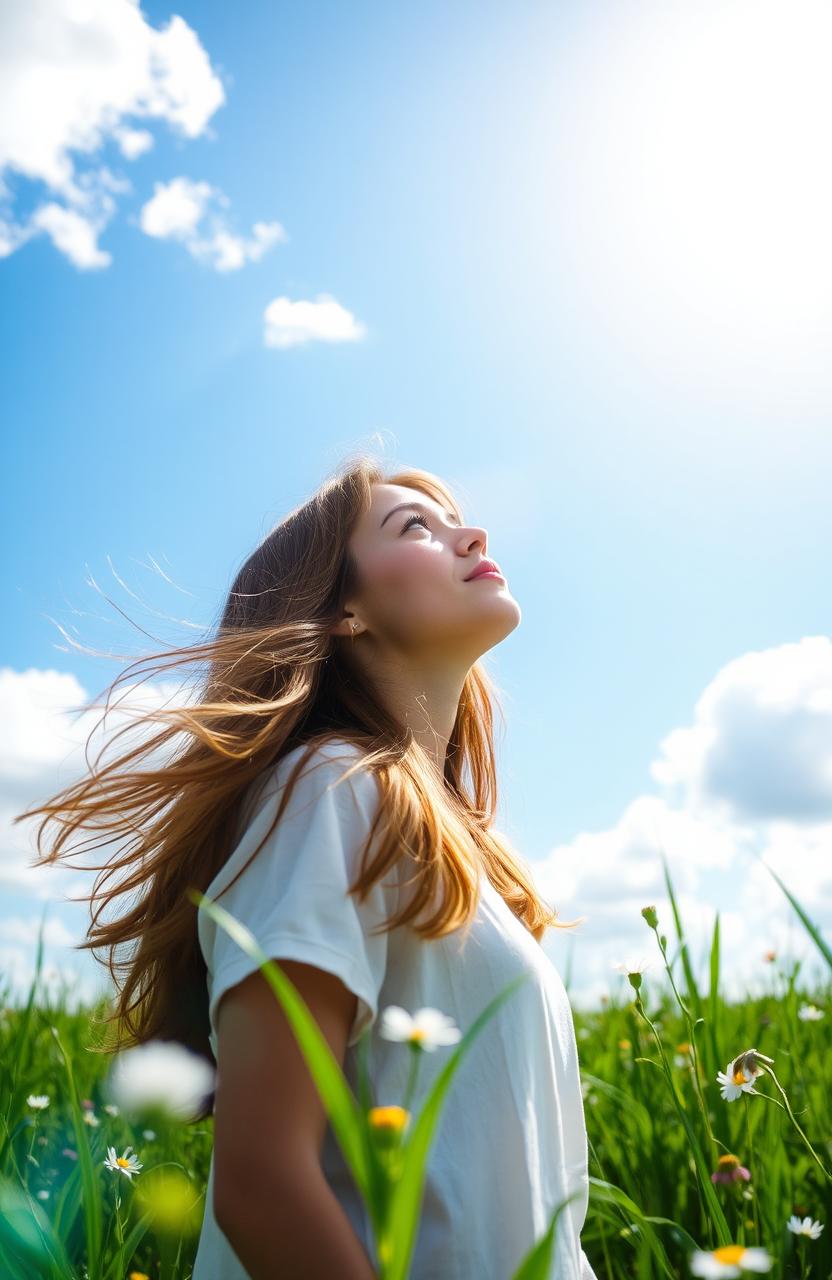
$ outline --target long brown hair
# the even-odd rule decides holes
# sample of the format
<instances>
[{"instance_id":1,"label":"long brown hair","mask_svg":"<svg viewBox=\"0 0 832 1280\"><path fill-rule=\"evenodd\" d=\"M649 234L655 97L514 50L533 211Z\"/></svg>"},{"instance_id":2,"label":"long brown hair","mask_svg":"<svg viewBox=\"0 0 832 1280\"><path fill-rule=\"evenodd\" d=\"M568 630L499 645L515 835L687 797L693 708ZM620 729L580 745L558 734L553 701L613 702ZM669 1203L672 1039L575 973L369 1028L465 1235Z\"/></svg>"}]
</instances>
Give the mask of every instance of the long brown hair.
<instances>
[{"instance_id":1,"label":"long brown hair","mask_svg":"<svg viewBox=\"0 0 832 1280\"><path fill-rule=\"evenodd\" d=\"M497 802L493 731L494 684L480 661L471 666L463 686L441 782L410 731L394 720L349 654L350 639L330 634L361 579L347 542L360 516L370 507L372 484L391 483L419 490L463 517L455 498L439 477L417 468L386 474L376 458L363 452L337 468L316 492L277 524L246 559L235 578L214 633L197 643L156 652L127 666L107 690L104 720L114 691L136 671L163 674L193 665L203 674L194 697L138 713L141 726L160 721L164 726L102 768L97 760L86 776L13 820L39 815L36 866L59 862L74 831L89 826L96 832L92 847L116 842L119 852L100 865L78 869L100 871L91 894L79 899L96 902L86 940L75 949L109 949L107 964L118 992L108 1024L115 1024L115 1038L100 1051L111 1052L155 1038L177 1040L211 1059L205 962L198 942L195 905L186 890L205 890L230 855L245 797L254 781L271 773L280 759L299 745L308 744L289 785L319 744L336 737L352 741L365 753L358 763L378 774L384 799L364 853L378 831L379 853L349 889L363 897L406 851L416 868L415 890L385 928L409 924L424 938L438 937L470 922L477 906L479 865L515 915L538 942L548 927L571 928L537 894L527 864L492 826ZM124 893L136 894L135 905L112 920L98 923L104 909ZM53 820L60 829L50 851L42 852L43 831ZM434 899L440 905L425 921L416 918ZM128 959L116 960L117 949L134 943ZM123 869L127 874L110 887L104 886ZM121 988L116 970L127 971Z\"/></svg>"}]
</instances>

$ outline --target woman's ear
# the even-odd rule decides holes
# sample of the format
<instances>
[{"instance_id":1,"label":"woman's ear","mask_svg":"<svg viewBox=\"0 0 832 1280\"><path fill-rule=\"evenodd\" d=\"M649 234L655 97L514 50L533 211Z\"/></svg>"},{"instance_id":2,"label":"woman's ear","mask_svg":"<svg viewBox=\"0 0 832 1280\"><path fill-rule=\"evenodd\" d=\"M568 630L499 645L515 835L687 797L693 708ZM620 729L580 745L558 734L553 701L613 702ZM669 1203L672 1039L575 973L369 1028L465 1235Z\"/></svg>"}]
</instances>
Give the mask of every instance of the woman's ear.
<instances>
[{"instance_id":1,"label":"woman's ear","mask_svg":"<svg viewBox=\"0 0 832 1280\"><path fill-rule=\"evenodd\" d=\"M331 635L344 635L352 638L362 630L362 623L353 615L348 614L336 623L331 630Z\"/></svg>"}]
</instances>

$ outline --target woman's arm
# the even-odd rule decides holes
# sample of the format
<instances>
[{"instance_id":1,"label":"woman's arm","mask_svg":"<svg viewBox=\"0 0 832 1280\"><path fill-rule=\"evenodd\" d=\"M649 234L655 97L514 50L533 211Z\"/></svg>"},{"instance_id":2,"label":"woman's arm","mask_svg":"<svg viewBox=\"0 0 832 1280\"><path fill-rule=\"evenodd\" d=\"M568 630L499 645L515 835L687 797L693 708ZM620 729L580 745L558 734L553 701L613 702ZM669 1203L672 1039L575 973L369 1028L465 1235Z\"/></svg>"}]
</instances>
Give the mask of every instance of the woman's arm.
<instances>
[{"instance_id":1,"label":"woman's arm","mask_svg":"<svg viewBox=\"0 0 832 1280\"><path fill-rule=\"evenodd\" d=\"M350 1221L325 1178L320 1162L327 1121L326 1112L281 1005L258 969L224 994L217 1011L217 1070L214 1121L214 1212L216 1220L253 1280L274 1280L301 1275L308 1279L374 1280L376 1272ZM347 1038L356 1010L357 998L336 976L309 964L277 957L280 964L303 997L339 1063L343 1066Z\"/></svg>"},{"instance_id":2,"label":"woman's arm","mask_svg":"<svg viewBox=\"0 0 832 1280\"><path fill-rule=\"evenodd\" d=\"M375 1280L376 1273L346 1214L320 1170L310 1167L286 1183L266 1178L239 1188L239 1193L224 1209L217 1221L252 1280L291 1280L296 1277L313 1280Z\"/></svg>"}]
</instances>

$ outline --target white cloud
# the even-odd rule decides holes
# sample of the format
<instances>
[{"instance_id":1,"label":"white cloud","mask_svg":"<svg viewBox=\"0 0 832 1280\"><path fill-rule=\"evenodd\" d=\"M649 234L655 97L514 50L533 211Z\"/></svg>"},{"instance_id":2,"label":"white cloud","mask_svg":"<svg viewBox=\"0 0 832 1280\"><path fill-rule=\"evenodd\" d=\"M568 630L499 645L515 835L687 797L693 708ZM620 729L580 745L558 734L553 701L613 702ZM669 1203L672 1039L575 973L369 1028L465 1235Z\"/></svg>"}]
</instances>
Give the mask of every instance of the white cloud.
<instances>
[{"instance_id":1,"label":"white cloud","mask_svg":"<svg viewBox=\"0 0 832 1280\"><path fill-rule=\"evenodd\" d=\"M103 992L112 990L112 984L103 972L77 961L62 963L45 959L41 969L39 990L46 993L51 1003L64 998L69 1009L94 1002ZM0 946L0 973L13 1001L19 1004L26 999L35 975L36 952L34 947L24 946Z\"/></svg>"},{"instance_id":2,"label":"white cloud","mask_svg":"<svg viewBox=\"0 0 832 1280\"><path fill-rule=\"evenodd\" d=\"M81 270L98 269L111 265L112 255L98 247L98 238L116 210L113 195L130 190L130 182L115 175L105 165L77 174L71 204L61 204L52 200L39 204L31 214L25 226L0 218L0 257L7 256L40 232L46 233L58 250L62 252Z\"/></svg>"},{"instance_id":3,"label":"white cloud","mask_svg":"<svg viewBox=\"0 0 832 1280\"><path fill-rule=\"evenodd\" d=\"M677 949L672 910L664 879L662 856L666 858L698 978L706 983L714 919L719 910L722 948L721 990L732 999L763 988L771 973L762 956L769 949L804 960L804 974L818 964L816 949L766 866L775 870L823 932L832 928L832 646L826 637L808 637L799 642L745 655L725 665L697 701L693 726L676 729L662 742L662 757L653 765L653 777L667 789L664 796L642 795L630 802L616 826L600 832L583 832L532 865L540 891L564 921L586 917L574 931L550 930L545 945L560 971L571 952L575 1003L592 1004L621 985L609 970L612 961L652 946L658 963L660 952L640 913L643 906L656 904L672 957Z\"/></svg>"},{"instance_id":4,"label":"white cloud","mask_svg":"<svg viewBox=\"0 0 832 1280\"><path fill-rule=\"evenodd\" d=\"M13 916L0 921L0 942L22 944L27 947L36 947L42 928L44 946L72 946L78 940L60 919L47 919L45 923L38 917Z\"/></svg>"},{"instance_id":5,"label":"white cloud","mask_svg":"<svg viewBox=\"0 0 832 1280\"><path fill-rule=\"evenodd\" d=\"M616 910L625 898L644 906L661 886L660 860L663 852L667 856L675 886L680 891L692 891L706 870L723 866L732 858L733 846L732 833L719 830L691 814L671 809L662 799L644 794L631 802L615 827L601 832L581 833L568 844L556 847L547 857L534 862L535 873L544 895L557 906L563 898L577 901L580 915L591 902L594 912L609 903Z\"/></svg>"},{"instance_id":6,"label":"white cloud","mask_svg":"<svg viewBox=\"0 0 832 1280\"><path fill-rule=\"evenodd\" d=\"M748 653L726 665L702 694L695 708L693 725L674 730L661 744L662 755L650 768L655 779L669 788L678 788L688 806L723 811L734 820L755 822L782 819L810 823L832 819L832 639L815 635L761 652Z\"/></svg>"},{"instance_id":7,"label":"white cloud","mask_svg":"<svg viewBox=\"0 0 832 1280\"><path fill-rule=\"evenodd\" d=\"M179 237L186 238L195 235L198 223L203 217L207 203L214 190L208 182L192 182L187 178L179 177L166 184L154 183L154 195L143 207L140 217L141 228L148 235L159 238Z\"/></svg>"},{"instance_id":8,"label":"white cloud","mask_svg":"<svg viewBox=\"0 0 832 1280\"><path fill-rule=\"evenodd\" d=\"M96 243L115 208L109 191L129 189L129 183L112 177L95 157L112 138L128 160L148 149L149 132L132 127L130 119L161 119L186 139L205 133L212 114L225 102L224 88L194 30L176 14L162 30L151 27L134 0L30 0L25 4L3 6L0 43L0 256L6 256L41 231L51 236L57 248L83 269L106 267L111 259ZM39 206L24 222L14 217L8 177L11 172L46 185L54 199Z\"/></svg>"},{"instance_id":9,"label":"white cloud","mask_svg":"<svg viewBox=\"0 0 832 1280\"><path fill-rule=\"evenodd\" d=\"M285 296L280 296L269 303L264 312L265 329L264 342L267 347L287 348L311 341L342 342L358 341L365 336L367 328L329 294L319 294L314 301L294 301Z\"/></svg>"},{"instance_id":10,"label":"white cloud","mask_svg":"<svg viewBox=\"0 0 832 1280\"><path fill-rule=\"evenodd\" d=\"M0 214L0 258L7 257L18 249L35 235L35 228L14 223Z\"/></svg>"},{"instance_id":11,"label":"white cloud","mask_svg":"<svg viewBox=\"0 0 832 1280\"><path fill-rule=\"evenodd\" d=\"M100 249L97 242L102 226L95 221L72 209L51 202L40 206L30 219L31 230L41 229L49 235L55 247L66 255L73 264L82 269L93 269L109 266L112 260L112 254Z\"/></svg>"},{"instance_id":12,"label":"white cloud","mask_svg":"<svg viewBox=\"0 0 832 1280\"><path fill-rule=\"evenodd\" d=\"M154 144L153 134L146 130L137 130L125 125L114 130L113 134L123 155L128 159L135 159L151 149Z\"/></svg>"},{"instance_id":13,"label":"white cloud","mask_svg":"<svg viewBox=\"0 0 832 1280\"><path fill-rule=\"evenodd\" d=\"M78 733L72 731L69 717L72 709L83 705L86 700L85 692L75 676L50 669L42 670L30 668L22 673L6 667L0 669L0 713L4 731L0 739L0 775L3 799L8 798L10 785L28 790L30 783L40 784L78 742Z\"/></svg>"},{"instance_id":14,"label":"white cloud","mask_svg":"<svg viewBox=\"0 0 832 1280\"><path fill-rule=\"evenodd\" d=\"M111 265L112 255L98 243L116 211L115 195L133 190L129 179L112 173L101 160L101 150L112 143L126 161L134 161L154 147L154 135L141 122L162 121L186 140L210 133L209 120L226 99L223 85L195 31L177 14L158 30L145 19L137 0L30 0L25 4L6 6L0 18L0 259L10 255L41 233L81 271L100 270ZM279 221L255 221L248 236L237 234L227 221L228 198L210 183L180 177L155 185L153 196L143 204L137 222L153 238L177 240L196 259L223 273L260 260L273 245L289 238ZM307 323L295 312L286 324L277 316L272 330L278 346L293 345L314 336L333 341L361 336L352 317L335 303L321 300L321 304L289 304L314 309ZM9 178L15 174L45 186L49 194L26 215L18 214Z\"/></svg>"},{"instance_id":15,"label":"white cloud","mask_svg":"<svg viewBox=\"0 0 832 1280\"><path fill-rule=\"evenodd\" d=\"M70 842L70 860L56 865L33 866L37 854L35 831L41 817L12 821L26 809L40 804L87 773L86 750L94 761L106 745L105 756L128 749L147 733L147 726L136 725L130 709L162 708L172 697L187 701L188 692L172 682L121 686L102 727L100 707L89 707L90 696L73 674L30 668L22 672L0 667L0 800L0 901L15 904L14 913L0 917L0 978L9 984L15 1000L25 998L33 977L41 918L20 908L40 901L46 908L42 985L55 999L64 986L75 1000L91 1000L112 986L106 967L106 953L78 949L90 924L90 905L83 900L92 892L96 872L82 869L105 861L117 848L94 848L93 831L85 828L76 838L86 846L75 858L76 836ZM57 830L53 824L46 829L44 853L50 849ZM147 764L163 766L165 754L157 751Z\"/></svg>"},{"instance_id":16,"label":"white cloud","mask_svg":"<svg viewBox=\"0 0 832 1280\"><path fill-rule=\"evenodd\" d=\"M128 750L148 729L136 724L129 708L156 708L174 693L174 685L164 683L121 688L102 728L100 708L88 708L89 696L74 676L52 670L27 669L23 673L0 667L0 722L4 726L0 742L0 887L43 900L77 899L92 890L93 874L73 865L74 839L70 843L70 862L34 867L37 855L36 829L42 818L26 818L16 823L12 819L87 773L85 750L93 760L117 732L124 731L114 747L106 746L106 752ZM50 848L57 830L50 823L45 832L44 851ZM89 866L90 856L83 850L79 856L81 866ZM78 841L91 842L89 829L77 835Z\"/></svg>"},{"instance_id":17,"label":"white cloud","mask_svg":"<svg viewBox=\"0 0 832 1280\"><path fill-rule=\"evenodd\" d=\"M223 216L217 209L229 206L228 197L206 181L194 181L180 176L167 183L154 183L154 196L142 207L138 224L146 234L159 239L174 239L182 243L195 258L208 263L220 272L239 269L248 261L258 261L272 244L287 239L286 232L279 222L255 223L249 240L236 235L228 228Z\"/></svg>"}]
</instances>

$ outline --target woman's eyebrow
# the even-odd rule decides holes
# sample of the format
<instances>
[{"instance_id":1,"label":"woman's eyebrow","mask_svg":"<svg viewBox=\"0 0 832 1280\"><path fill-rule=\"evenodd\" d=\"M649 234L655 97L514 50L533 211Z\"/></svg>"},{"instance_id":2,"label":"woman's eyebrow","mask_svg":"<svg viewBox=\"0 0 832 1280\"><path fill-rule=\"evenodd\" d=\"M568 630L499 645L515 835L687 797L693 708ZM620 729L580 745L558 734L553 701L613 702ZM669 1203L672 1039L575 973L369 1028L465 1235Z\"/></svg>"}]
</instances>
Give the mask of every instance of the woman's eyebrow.
<instances>
[{"instance_id":1,"label":"woman's eyebrow","mask_svg":"<svg viewBox=\"0 0 832 1280\"><path fill-rule=\"evenodd\" d=\"M379 527L383 527L387 520L398 511L405 509L417 510L429 515L436 514L432 510L423 504L416 502L405 502L393 507L384 517ZM461 524L457 516L452 512L449 511L445 513L451 521L459 525Z\"/></svg>"}]
</instances>

